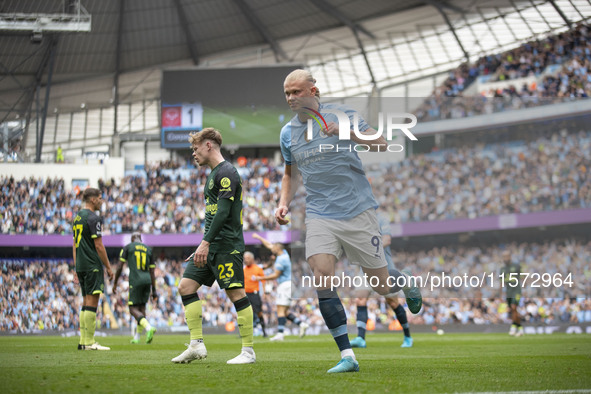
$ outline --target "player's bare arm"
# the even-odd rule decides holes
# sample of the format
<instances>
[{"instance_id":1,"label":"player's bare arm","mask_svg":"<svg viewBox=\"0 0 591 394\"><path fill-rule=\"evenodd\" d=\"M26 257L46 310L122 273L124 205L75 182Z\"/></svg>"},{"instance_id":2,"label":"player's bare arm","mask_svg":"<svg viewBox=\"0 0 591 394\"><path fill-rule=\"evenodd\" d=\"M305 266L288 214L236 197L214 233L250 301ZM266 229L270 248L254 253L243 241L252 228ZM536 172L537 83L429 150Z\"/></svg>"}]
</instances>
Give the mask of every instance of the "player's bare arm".
<instances>
[{"instance_id":1,"label":"player's bare arm","mask_svg":"<svg viewBox=\"0 0 591 394\"><path fill-rule=\"evenodd\" d=\"M260 241L267 249L272 250L273 245L272 244L272 243L267 240L256 233L254 233L252 237Z\"/></svg>"},{"instance_id":2,"label":"player's bare arm","mask_svg":"<svg viewBox=\"0 0 591 394\"><path fill-rule=\"evenodd\" d=\"M285 219L289 211L289 205L291 201L291 165L285 164L285 172L282 179L281 186L281 194L279 202L278 207L275 212L275 219L280 225L284 225L289 223L289 219Z\"/></svg>"},{"instance_id":3,"label":"player's bare arm","mask_svg":"<svg viewBox=\"0 0 591 394\"><path fill-rule=\"evenodd\" d=\"M120 276L122 272L123 264L125 264L121 261L118 265L118 266L116 270L113 282L112 290L112 294L116 294L117 290L118 281Z\"/></svg>"},{"instance_id":4,"label":"player's bare arm","mask_svg":"<svg viewBox=\"0 0 591 394\"><path fill-rule=\"evenodd\" d=\"M73 259L74 265L75 267L76 261L76 243L74 239L73 244L73 249L72 251L73 255ZM74 276L73 274L74 279L74 283L77 284L79 283L77 274L74 271Z\"/></svg>"},{"instance_id":5,"label":"player's bare arm","mask_svg":"<svg viewBox=\"0 0 591 394\"><path fill-rule=\"evenodd\" d=\"M272 254L267 262L263 263L262 268L265 269L271 268L275 263L276 259L276 256L273 254Z\"/></svg>"},{"instance_id":6,"label":"player's bare arm","mask_svg":"<svg viewBox=\"0 0 591 394\"><path fill-rule=\"evenodd\" d=\"M187 260L187 261L192 258L193 262L196 267L201 267L205 266L207 260L207 256L209 252L209 247L210 243L208 241L202 240L202 241L196 250Z\"/></svg>"},{"instance_id":7,"label":"player's bare arm","mask_svg":"<svg viewBox=\"0 0 591 394\"><path fill-rule=\"evenodd\" d=\"M275 270L273 273L265 276L257 276L256 275L255 280L261 281L266 280L272 280L276 279L281 275L281 271Z\"/></svg>"}]
</instances>

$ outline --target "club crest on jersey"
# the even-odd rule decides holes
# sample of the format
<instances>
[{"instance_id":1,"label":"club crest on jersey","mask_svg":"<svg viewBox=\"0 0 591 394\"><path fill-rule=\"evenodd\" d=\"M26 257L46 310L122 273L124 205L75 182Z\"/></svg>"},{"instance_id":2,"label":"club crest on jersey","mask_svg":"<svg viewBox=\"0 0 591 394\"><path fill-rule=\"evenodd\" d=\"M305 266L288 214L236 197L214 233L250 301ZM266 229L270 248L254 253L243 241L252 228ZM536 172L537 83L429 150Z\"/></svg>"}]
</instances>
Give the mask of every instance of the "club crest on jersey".
<instances>
[{"instance_id":1,"label":"club crest on jersey","mask_svg":"<svg viewBox=\"0 0 591 394\"><path fill-rule=\"evenodd\" d=\"M231 184L231 182L229 178L228 177L224 177L224 179L223 177L220 183L223 188L228 188Z\"/></svg>"},{"instance_id":2,"label":"club crest on jersey","mask_svg":"<svg viewBox=\"0 0 591 394\"><path fill-rule=\"evenodd\" d=\"M213 189L214 183L212 178L209 182L208 186L208 190L209 188L211 191L212 187Z\"/></svg>"}]
</instances>

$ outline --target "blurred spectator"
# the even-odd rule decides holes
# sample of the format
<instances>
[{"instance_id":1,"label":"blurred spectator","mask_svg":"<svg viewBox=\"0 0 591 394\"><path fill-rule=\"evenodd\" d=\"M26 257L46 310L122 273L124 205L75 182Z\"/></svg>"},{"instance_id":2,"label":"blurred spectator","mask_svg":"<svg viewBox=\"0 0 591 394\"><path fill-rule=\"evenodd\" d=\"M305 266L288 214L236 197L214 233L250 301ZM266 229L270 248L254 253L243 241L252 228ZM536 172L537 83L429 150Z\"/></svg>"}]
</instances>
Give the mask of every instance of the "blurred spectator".
<instances>
[{"instance_id":1,"label":"blurred spectator","mask_svg":"<svg viewBox=\"0 0 591 394\"><path fill-rule=\"evenodd\" d=\"M517 141L507 144L451 149L413 156L401 162L369 165L366 169L374 187L378 201L389 213L394 223L476 217L504 214L582 208L591 208L591 132L581 132L576 134L556 133L550 138L541 138L529 142ZM183 168L167 162L164 167L156 165L148 167L147 171L129 175L118 181L100 182L99 187L104 193L104 205L101 213L104 220L103 234L129 233L136 231L153 234L168 233L196 233L204 231L202 190L208 171ZM63 179L16 179L2 176L0 180L0 229L3 234L17 233L56 234L71 233L70 219L81 203L81 196L65 189ZM243 183L244 231L282 230L273 219L283 167L258 158L238 167ZM297 194L291 211L296 211L295 206L303 197Z\"/></svg>"},{"instance_id":2,"label":"blurred spectator","mask_svg":"<svg viewBox=\"0 0 591 394\"><path fill-rule=\"evenodd\" d=\"M562 102L569 99L590 97L591 91L591 77L588 73L591 56L591 30L588 25L578 24L574 29L524 44L519 47L500 54L484 56L473 64L463 64L449 73L447 80L431 94L415 112L419 121L459 118ZM532 76L540 79L548 67L553 65L564 65L557 75L544 77L539 85L535 83L518 87L513 84L503 88L490 90L478 96L463 96L465 89L479 77L490 76L487 81L510 81Z\"/></svg>"},{"instance_id":3,"label":"blurred spectator","mask_svg":"<svg viewBox=\"0 0 591 394\"><path fill-rule=\"evenodd\" d=\"M119 180L100 181L98 186L103 192L104 203L101 215L104 219L103 234L128 233L135 231L154 234L167 233L193 233L203 231L205 210L202 195L203 186L209 170L188 168L172 162L164 162L146 167L146 171L138 171ZM66 190L63 179L44 179L33 178L17 180L12 177L0 176L0 229L2 234L13 233L60 234L71 233L71 217L81 204L81 194L73 190ZM244 198L244 217L245 231L280 230L272 215L279 196L279 186L284 166L273 166L266 160L253 159L237 169L243 178Z\"/></svg>"},{"instance_id":4,"label":"blurred spectator","mask_svg":"<svg viewBox=\"0 0 591 394\"><path fill-rule=\"evenodd\" d=\"M520 312L524 318L524 324L537 323L591 323L591 257L587 252L591 247L591 241L582 242L571 239L540 243L527 243L470 247L459 245L414 252L397 251L394 255L395 263L400 266L413 266L414 275L438 274L459 275L467 274L480 276L484 273L498 273L501 265L501 253L508 249L516 261L522 265L522 272L571 275L574 286L548 287L524 286ZM74 270L71 260L40 259L0 259L0 331L19 332L60 331L77 329L77 322L80 306L79 287L74 284ZM458 289L453 287L439 288L429 294L420 313L410 317L412 324L487 324L508 322L506 300L500 298L498 281L494 288ZM182 263L161 257L156 262L158 305L147 304L147 314L158 328L185 325L183 307L177 289L183 270ZM232 303L215 284L209 289L200 289L199 296L208 303L203 315L204 325L224 327L226 322L235 320ZM127 291L127 267L121 278L119 294L113 296L108 288L105 295L119 327L129 327L132 318L126 305ZM380 327L388 327L394 316L382 299L376 298L368 302L369 317ZM316 298L295 299L293 310L304 316L314 325L322 324ZM272 313L276 289L274 282L269 282L263 300L263 307L271 327L277 324L276 317ZM354 322L356 303L346 299L345 305L350 322ZM99 318L102 327L112 327L107 317L99 310ZM340 262L341 270L350 265Z\"/></svg>"}]
</instances>

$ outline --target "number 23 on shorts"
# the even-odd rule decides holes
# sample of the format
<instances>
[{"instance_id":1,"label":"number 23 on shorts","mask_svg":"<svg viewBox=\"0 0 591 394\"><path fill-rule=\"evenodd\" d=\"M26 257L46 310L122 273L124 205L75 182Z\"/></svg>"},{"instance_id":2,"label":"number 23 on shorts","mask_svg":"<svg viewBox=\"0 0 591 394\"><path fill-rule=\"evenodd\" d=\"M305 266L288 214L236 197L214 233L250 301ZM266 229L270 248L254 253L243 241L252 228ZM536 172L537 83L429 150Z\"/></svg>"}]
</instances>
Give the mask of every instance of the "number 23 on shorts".
<instances>
[{"instance_id":1,"label":"number 23 on shorts","mask_svg":"<svg viewBox=\"0 0 591 394\"><path fill-rule=\"evenodd\" d=\"M227 263L223 264L219 264L218 266L219 276L220 279L228 278L232 278L234 275L234 271L232 267L234 265L231 263Z\"/></svg>"}]
</instances>

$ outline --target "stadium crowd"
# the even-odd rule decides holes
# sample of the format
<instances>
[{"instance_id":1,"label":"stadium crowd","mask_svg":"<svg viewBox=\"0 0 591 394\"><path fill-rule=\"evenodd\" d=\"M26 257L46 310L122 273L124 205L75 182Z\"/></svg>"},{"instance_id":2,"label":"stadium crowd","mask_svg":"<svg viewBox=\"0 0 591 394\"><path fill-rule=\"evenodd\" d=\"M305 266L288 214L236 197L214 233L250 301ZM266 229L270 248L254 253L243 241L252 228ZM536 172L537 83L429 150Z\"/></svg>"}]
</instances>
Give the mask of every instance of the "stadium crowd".
<instances>
[{"instance_id":1,"label":"stadium crowd","mask_svg":"<svg viewBox=\"0 0 591 394\"><path fill-rule=\"evenodd\" d=\"M519 213L591 207L591 132L556 133L549 138L542 137L531 141L515 141L511 143L442 150L426 154L415 155L400 162L373 164L366 168L381 205L388 211L393 223L469 218L510 213ZM154 234L165 233L194 233L203 231L205 206L201 195L207 172L187 165L170 168L170 162L162 165L150 165L146 171L136 171L120 180L101 181L104 202L101 214L104 220L104 234L128 233L135 231ZM0 181L0 233L71 234L70 221L82 202L75 190L66 190L63 179L17 179L1 176ZM244 231L280 230L273 216L284 166L264 159L253 159L242 163L238 168L244 183Z\"/></svg>"},{"instance_id":2,"label":"stadium crowd","mask_svg":"<svg viewBox=\"0 0 591 394\"><path fill-rule=\"evenodd\" d=\"M136 171L120 180L101 180L98 185L103 194L104 202L101 215L104 221L103 234L127 233L137 231L145 233L190 233L203 232L205 205L201 195L208 171L188 165L182 166L167 162L149 165L146 170ZM81 193L76 190L66 190L63 179L46 179L32 178L16 180L12 177L1 176L0 181L0 223L1 233L63 234L70 233L72 216L81 206ZM278 189L283 167L271 165L266 159L249 161L239 168L247 192L244 198L245 214L245 231L279 229L272 216L275 202L278 198Z\"/></svg>"},{"instance_id":3,"label":"stadium crowd","mask_svg":"<svg viewBox=\"0 0 591 394\"><path fill-rule=\"evenodd\" d=\"M549 104L580 98L588 98L591 94L591 74L589 74L589 63L591 59L591 30L588 25L579 24L574 28L568 31L524 44L519 47L503 53L481 57L476 63L470 64L465 63L449 73L449 77L415 111L417 118L423 121L461 118L481 114L486 114ZM520 82L513 84L509 83L504 87L490 89L475 95L464 96L464 92L478 77L487 77L487 82L500 81L512 81L527 77L534 76L538 82L528 83ZM558 69L545 75L550 65Z\"/></svg>"},{"instance_id":4,"label":"stadium crowd","mask_svg":"<svg viewBox=\"0 0 591 394\"><path fill-rule=\"evenodd\" d=\"M455 246L416 252L393 251L395 265L412 267L414 276L445 272L449 275L480 275L484 272L499 274L502 250L509 250L515 262L520 262L523 272L572 274L573 286L524 288L520 311L526 323L591 323L591 258L587 252L591 247L591 242L571 240L563 241L499 245L484 247ZM19 332L60 331L76 329L81 299L74 277L72 260L26 259L5 259L1 262L0 289L0 331ZM480 289L446 288L431 292L427 289L423 310L417 315L408 315L412 324L487 324L507 322L507 304L497 280L494 286ZM156 261L156 285L159 298L156 305L148 303L147 313L151 322L158 327L177 327L185 325L183 308L177 289L183 270L182 263L159 256ZM211 288L202 288L199 292L206 305L203 315L204 327L223 326L236 319L232 304L216 285ZM109 304L114 320L119 327L129 327L131 320L127 305L127 277L124 270L123 280L119 282L120 289L116 295L111 294L109 284L103 302ZM390 309L381 298L374 298L368 303L369 317L376 323L376 327L389 327L394 318ZM316 298L294 299L294 312L307 318L312 325L323 326ZM266 286L263 298L263 309L269 326L277 325L273 307L276 289L275 283L271 282ZM102 327L110 328L114 326L109 314L100 308L99 317ZM353 325L355 316L355 303L345 299L348 317Z\"/></svg>"},{"instance_id":5,"label":"stadium crowd","mask_svg":"<svg viewBox=\"0 0 591 394\"><path fill-rule=\"evenodd\" d=\"M524 141L468 148L450 149L422 155L416 155L398 163L374 164L367 169L379 203L390 214L390 221L395 223L481 217L509 213L519 213L591 207L591 179L589 172L591 165L591 132L582 132L577 134L556 133L550 138L540 138L530 142Z\"/></svg>"}]
</instances>

